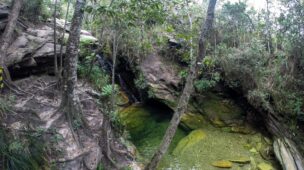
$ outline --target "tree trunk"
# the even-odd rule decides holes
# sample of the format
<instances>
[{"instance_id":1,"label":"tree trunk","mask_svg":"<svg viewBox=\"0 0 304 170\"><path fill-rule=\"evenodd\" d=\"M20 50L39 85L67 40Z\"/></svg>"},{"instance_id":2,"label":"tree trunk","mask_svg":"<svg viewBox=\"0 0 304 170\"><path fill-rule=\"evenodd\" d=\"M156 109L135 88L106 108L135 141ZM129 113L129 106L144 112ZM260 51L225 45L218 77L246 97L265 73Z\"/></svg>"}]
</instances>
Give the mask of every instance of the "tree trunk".
<instances>
[{"instance_id":1,"label":"tree trunk","mask_svg":"<svg viewBox=\"0 0 304 170\"><path fill-rule=\"evenodd\" d=\"M57 27L56 22L58 21L56 21L57 5L57 0L55 0L54 7L54 12L53 16L54 24L53 30L54 29L53 37L54 41L54 48L53 46L54 50L54 72L56 77L58 77L58 66L57 51L57 42L56 44L57 40Z\"/></svg>"},{"instance_id":2,"label":"tree trunk","mask_svg":"<svg viewBox=\"0 0 304 170\"><path fill-rule=\"evenodd\" d=\"M111 108L114 113L115 109L115 74L116 60L117 50L116 46L117 40L116 33L114 30L113 37L113 45L112 49L113 47L112 58L112 83L111 81L112 88L111 103L112 108Z\"/></svg>"},{"instance_id":3,"label":"tree trunk","mask_svg":"<svg viewBox=\"0 0 304 170\"><path fill-rule=\"evenodd\" d=\"M160 161L167 150L175 134L179 124L182 116L186 110L191 94L193 90L193 83L196 76L196 74L198 66L198 62L202 61L205 56L206 50L206 40L209 33L211 29L213 24L215 6L217 0L210 0L209 3L206 20L204 25L202 26L202 30L199 42L198 58L193 58L191 64L190 68L190 72L187 78L185 86L176 108L173 116L167 129L163 139L159 147L153 156L150 163L144 168L147 170L155 170Z\"/></svg>"},{"instance_id":4,"label":"tree trunk","mask_svg":"<svg viewBox=\"0 0 304 170\"><path fill-rule=\"evenodd\" d=\"M64 26L61 38L60 53L60 58L59 73L60 78L63 70L63 49L64 39L66 31L67 22L69 10L70 8L71 0L68 0L68 4L65 18Z\"/></svg>"},{"instance_id":5,"label":"tree trunk","mask_svg":"<svg viewBox=\"0 0 304 170\"><path fill-rule=\"evenodd\" d=\"M83 17L86 0L77 0L76 2L74 14L73 16L70 30L70 34L68 39L67 46L65 61L65 70L63 80L63 95L61 105L63 107L70 125L72 127L72 120L76 119L76 121L81 121L81 109L78 97L75 92L76 88L77 80L77 71L78 53L80 38L80 34ZM72 132L73 134L73 128L71 127ZM77 138L73 135L75 139Z\"/></svg>"},{"instance_id":6,"label":"tree trunk","mask_svg":"<svg viewBox=\"0 0 304 170\"><path fill-rule=\"evenodd\" d=\"M270 3L269 0L266 0L266 6L267 12L266 16L267 14L266 18L267 36L267 46L269 53L269 54L273 54L274 50L273 49L272 39L271 32L270 17L270 13L269 6Z\"/></svg>"},{"instance_id":7,"label":"tree trunk","mask_svg":"<svg viewBox=\"0 0 304 170\"><path fill-rule=\"evenodd\" d=\"M0 68L3 68L4 72L6 76L4 77L10 81L11 81L7 67L5 64L5 59L8 47L10 46L11 40L13 36L14 30L16 26L17 21L20 11L21 7L23 3L23 0L14 0L13 3L11 12L8 19L8 22L2 35L0 45Z\"/></svg>"}]
</instances>

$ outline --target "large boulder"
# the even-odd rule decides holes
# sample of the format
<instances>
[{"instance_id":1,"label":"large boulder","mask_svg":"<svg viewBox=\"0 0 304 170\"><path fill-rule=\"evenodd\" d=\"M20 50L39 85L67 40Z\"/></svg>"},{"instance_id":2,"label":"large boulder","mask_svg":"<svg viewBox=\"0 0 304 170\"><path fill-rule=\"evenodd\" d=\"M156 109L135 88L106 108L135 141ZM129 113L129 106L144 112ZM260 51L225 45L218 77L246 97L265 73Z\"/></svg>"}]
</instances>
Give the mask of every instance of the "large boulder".
<instances>
[{"instance_id":1,"label":"large boulder","mask_svg":"<svg viewBox=\"0 0 304 170\"><path fill-rule=\"evenodd\" d=\"M173 62L167 61L159 55L155 53L153 53L144 58L144 59L140 64L140 70L143 74L147 84L149 88L153 93L155 98L162 101L170 107L172 107L172 108L176 105L178 98L179 91L178 90L181 84L181 79L178 75L178 71L176 66Z\"/></svg>"}]
</instances>

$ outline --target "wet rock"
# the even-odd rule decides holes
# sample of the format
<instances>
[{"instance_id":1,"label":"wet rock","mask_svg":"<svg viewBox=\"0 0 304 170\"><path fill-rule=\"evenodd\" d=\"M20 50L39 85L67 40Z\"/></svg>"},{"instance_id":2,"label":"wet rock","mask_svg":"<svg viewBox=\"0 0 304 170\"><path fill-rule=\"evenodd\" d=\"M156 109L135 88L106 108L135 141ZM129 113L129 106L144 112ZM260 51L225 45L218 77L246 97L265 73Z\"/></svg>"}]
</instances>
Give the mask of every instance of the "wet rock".
<instances>
[{"instance_id":1,"label":"wet rock","mask_svg":"<svg viewBox=\"0 0 304 170\"><path fill-rule=\"evenodd\" d=\"M236 163L243 164L247 164L251 162L251 159L247 157L239 157L241 158L230 159L229 161Z\"/></svg>"},{"instance_id":2,"label":"wet rock","mask_svg":"<svg viewBox=\"0 0 304 170\"><path fill-rule=\"evenodd\" d=\"M206 137L206 133L201 129L198 129L191 132L191 133L180 141L175 149L174 148L173 154L177 154L181 153L190 148L194 145L201 141L202 140Z\"/></svg>"},{"instance_id":3,"label":"wet rock","mask_svg":"<svg viewBox=\"0 0 304 170\"><path fill-rule=\"evenodd\" d=\"M258 170L275 170L274 167L271 167L273 166L267 163L263 163L265 162L258 164L257 167Z\"/></svg>"},{"instance_id":4,"label":"wet rock","mask_svg":"<svg viewBox=\"0 0 304 170\"><path fill-rule=\"evenodd\" d=\"M231 161L225 160L221 160L219 161L213 162L211 165L215 167L222 168L232 168L233 163Z\"/></svg>"},{"instance_id":5,"label":"wet rock","mask_svg":"<svg viewBox=\"0 0 304 170\"><path fill-rule=\"evenodd\" d=\"M162 101L168 105L169 107L174 108L178 97L178 93L179 85L181 81L181 79L178 75L178 71L176 67L173 62L167 61L165 61L162 57L155 53L151 54L144 58L144 59L140 64L140 69L143 74L147 84L149 88L153 91L154 95L154 98L158 99Z\"/></svg>"},{"instance_id":6,"label":"wet rock","mask_svg":"<svg viewBox=\"0 0 304 170\"><path fill-rule=\"evenodd\" d=\"M118 113L119 118L123 121L122 123L124 124L127 129L131 134L132 135L137 135L144 131L148 123L146 122L149 122L153 120L148 110L145 109L139 105L133 105L124 109Z\"/></svg>"}]
</instances>

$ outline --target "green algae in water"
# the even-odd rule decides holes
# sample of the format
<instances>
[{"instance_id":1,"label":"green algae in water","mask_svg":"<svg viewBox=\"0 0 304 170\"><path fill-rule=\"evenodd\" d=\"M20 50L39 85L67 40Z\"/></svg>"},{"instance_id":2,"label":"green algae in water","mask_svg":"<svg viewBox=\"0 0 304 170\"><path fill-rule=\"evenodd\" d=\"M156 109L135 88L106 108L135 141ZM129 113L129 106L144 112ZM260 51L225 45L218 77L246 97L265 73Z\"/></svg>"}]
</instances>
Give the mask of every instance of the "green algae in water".
<instances>
[{"instance_id":1,"label":"green algae in water","mask_svg":"<svg viewBox=\"0 0 304 170\"><path fill-rule=\"evenodd\" d=\"M133 105L122 110L119 114L119 116L125 126L131 135L132 141L137 148L140 154L144 159L143 161L148 161L153 155L155 151L161 142L162 139L169 124L170 119L172 111L165 109L166 110L161 110L157 108L151 106L147 106ZM172 153L173 149L177 146L178 142L188 134L180 128L178 128L174 138L169 148L168 153ZM167 154L165 157L169 156Z\"/></svg>"},{"instance_id":2,"label":"green algae in water","mask_svg":"<svg viewBox=\"0 0 304 170\"><path fill-rule=\"evenodd\" d=\"M232 170L247 170L260 163L266 162L260 155L251 153L247 146L257 147L263 137L260 133L246 135L235 133L229 133L218 128L216 128L209 124L205 124L202 128L194 131L189 135L198 134L197 131L203 131L204 135L200 135L195 142L191 141L185 142L189 137L188 133L180 128L178 129L170 147L169 150L160 163L158 169L163 170L187 170L191 169L196 170L220 170L212 165L212 163L220 160L235 160L241 158L248 158L253 161L250 163L245 164L233 163ZM159 145L168 126L170 121L170 113L166 110L162 110L154 107L144 106L132 106L125 109L119 114L122 120L130 132L132 139L131 139L137 148L141 157L139 160L146 164L150 159ZM191 143L191 145L187 145L187 143ZM182 148L179 152L178 148ZM178 146L180 145L186 145L184 146Z\"/></svg>"}]
</instances>

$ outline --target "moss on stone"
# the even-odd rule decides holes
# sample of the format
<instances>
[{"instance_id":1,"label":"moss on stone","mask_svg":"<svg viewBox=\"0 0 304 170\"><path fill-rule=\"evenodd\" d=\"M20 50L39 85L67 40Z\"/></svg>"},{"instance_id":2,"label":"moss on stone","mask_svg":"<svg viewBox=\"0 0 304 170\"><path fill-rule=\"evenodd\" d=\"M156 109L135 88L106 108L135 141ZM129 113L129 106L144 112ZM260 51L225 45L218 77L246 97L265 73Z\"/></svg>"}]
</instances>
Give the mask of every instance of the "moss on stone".
<instances>
[{"instance_id":1,"label":"moss on stone","mask_svg":"<svg viewBox=\"0 0 304 170\"><path fill-rule=\"evenodd\" d=\"M267 163L263 162L257 165L258 170L274 170L274 167L271 165Z\"/></svg>"},{"instance_id":2,"label":"moss on stone","mask_svg":"<svg viewBox=\"0 0 304 170\"><path fill-rule=\"evenodd\" d=\"M206 115L212 122L215 125L221 127L235 122L233 121L238 121L242 120L244 113L242 110L231 101L220 97L215 95L211 95L209 94L207 98L202 102L202 109Z\"/></svg>"},{"instance_id":3,"label":"moss on stone","mask_svg":"<svg viewBox=\"0 0 304 170\"><path fill-rule=\"evenodd\" d=\"M179 154L185 151L186 150L190 149L192 146L198 143L206 137L206 136L205 132L201 129L200 129L192 131L188 136L187 136L180 141L177 146L173 152L174 155Z\"/></svg>"},{"instance_id":4,"label":"moss on stone","mask_svg":"<svg viewBox=\"0 0 304 170\"><path fill-rule=\"evenodd\" d=\"M150 114L149 111L138 105L134 105L129 107L128 107L119 112L119 117L122 121L123 124L127 129L133 137L137 136L148 128L150 128L147 126L154 126L149 123L153 122L153 119Z\"/></svg>"},{"instance_id":5,"label":"moss on stone","mask_svg":"<svg viewBox=\"0 0 304 170\"><path fill-rule=\"evenodd\" d=\"M125 92L121 91L120 90L117 96L116 95L116 100L118 105L124 105L129 103L129 99Z\"/></svg>"},{"instance_id":6,"label":"moss on stone","mask_svg":"<svg viewBox=\"0 0 304 170\"><path fill-rule=\"evenodd\" d=\"M220 168L230 168L234 165L233 164L231 161L225 160L222 160L218 161L214 162L213 161L212 166Z\"/></svg>"}]
</instances>

